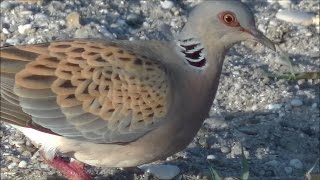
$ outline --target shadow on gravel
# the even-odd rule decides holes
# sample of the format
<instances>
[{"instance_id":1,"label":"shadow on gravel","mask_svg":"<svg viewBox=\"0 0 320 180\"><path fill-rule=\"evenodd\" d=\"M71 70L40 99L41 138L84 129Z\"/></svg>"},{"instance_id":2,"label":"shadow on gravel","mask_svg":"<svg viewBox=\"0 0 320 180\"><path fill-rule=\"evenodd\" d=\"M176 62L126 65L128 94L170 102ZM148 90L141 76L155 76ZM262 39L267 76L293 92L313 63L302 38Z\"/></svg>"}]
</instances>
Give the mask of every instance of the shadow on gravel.
<instances>
[{"instance_id":1,"label":"shadow on gravel","mask_svg":"<svg viewBox=\"0 0 320 180\"><path fill-rule=\"evenodd\" d=\"M291 99L279 99L277 103L282 105L279 109L260 111L234 112L228 112L218 115L213 115L207 119L192 143L183 151L178 153L172 157L170 161L166 161L167 164L177 165L181 170L180 174L176 179L196 179L196 177L211 177L209 169L211 167L215 169L221 177L241 177L242 172L241 161L242 163L241 146L243 146L248 160L250 179L303 179L304 175L313 165L320 154L319 151L319 110L311 107L314 102L319 103L319 99L303 97L303 106L289 108L288 103ZM131 179L144 179L141 174L137 174L127 171L121 171L111 176L97 178L100 179ZM313 172L319 172L319 166ZM209 154L213 157L208 160ZM146 179L155 179L151 176Z\"/></svg>"}]
</instances>

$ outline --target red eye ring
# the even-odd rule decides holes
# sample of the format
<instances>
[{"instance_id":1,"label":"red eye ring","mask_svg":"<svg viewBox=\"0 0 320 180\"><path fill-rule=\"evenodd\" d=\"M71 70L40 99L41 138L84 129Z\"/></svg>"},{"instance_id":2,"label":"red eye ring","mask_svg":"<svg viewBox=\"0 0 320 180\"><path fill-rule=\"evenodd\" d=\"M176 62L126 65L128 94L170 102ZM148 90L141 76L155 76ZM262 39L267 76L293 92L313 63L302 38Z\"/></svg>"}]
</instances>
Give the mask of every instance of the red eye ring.
<instances>
[{"instance_id":1,"label":"red eye ring","mask_svg":"<svg viewBox=\"0 0 320 180\"><path fill-rule=\"evenodd\" d=\"M226 12L219 13L218 16L221 22L228 26L233 27L238 27L240 26L239 22L238 22L236 17L234 13L230 11L224 11Z\"/></svg>"}]
</instances>

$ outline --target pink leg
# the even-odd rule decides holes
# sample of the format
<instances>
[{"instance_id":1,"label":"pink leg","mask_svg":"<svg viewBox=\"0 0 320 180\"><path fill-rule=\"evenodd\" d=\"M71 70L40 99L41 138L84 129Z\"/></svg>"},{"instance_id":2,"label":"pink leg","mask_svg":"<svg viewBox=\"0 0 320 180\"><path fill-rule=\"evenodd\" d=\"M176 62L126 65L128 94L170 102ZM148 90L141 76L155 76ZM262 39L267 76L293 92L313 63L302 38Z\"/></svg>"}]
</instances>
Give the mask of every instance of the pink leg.
<instances>
[{"instance_id":1,"label":"pink leg","mask_svg":"<svg viewBox=\"0 0 320 180\"><path fill-rule=\"evenodd\" d=\"M56 157L52 160L48 160L43 157L44 161L60 172L70 180L92 180L92 177L88 174L86 172L84 166L84 164L78 161L68 162L59 157Z\"/></svg>"}]
</instances>

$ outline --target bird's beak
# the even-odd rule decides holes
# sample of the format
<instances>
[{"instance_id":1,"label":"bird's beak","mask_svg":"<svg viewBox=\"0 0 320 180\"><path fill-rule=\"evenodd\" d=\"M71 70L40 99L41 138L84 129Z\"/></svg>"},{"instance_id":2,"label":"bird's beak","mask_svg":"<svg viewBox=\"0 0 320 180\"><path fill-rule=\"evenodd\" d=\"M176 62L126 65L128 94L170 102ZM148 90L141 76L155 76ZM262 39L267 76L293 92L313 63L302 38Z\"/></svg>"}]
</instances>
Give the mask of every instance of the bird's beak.
<instances>
[{"instance_id":1,"label":"bird's beak","mask_svg":"<svg viewBox=\"0 0 320 180\"><path fill-rule=\"evenodd\" d=\"M276 48L273 42L268 38L260 31L255 28L253 29L249 29L244 31L248 33L252 36L253 40L254 40L260 43L274 51L276 51Z\"/></svg>"}]
</instances>

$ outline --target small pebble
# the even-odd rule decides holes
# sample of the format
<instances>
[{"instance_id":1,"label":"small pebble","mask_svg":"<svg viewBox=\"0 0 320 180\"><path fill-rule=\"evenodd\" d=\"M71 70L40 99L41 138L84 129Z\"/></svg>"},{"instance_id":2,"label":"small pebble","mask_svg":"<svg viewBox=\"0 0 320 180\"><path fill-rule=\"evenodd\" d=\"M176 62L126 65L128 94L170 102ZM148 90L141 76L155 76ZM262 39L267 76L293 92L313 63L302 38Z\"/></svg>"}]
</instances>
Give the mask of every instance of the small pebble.
<instances>
[{"instance_id":1,"label":"small pebble","mask_svg":"<svg viewBox=\"0 0 320 180\"><path fill-rule=\"evenodd\" d=\"M230 153L231 151L232 150L228 147L225 146L221 147L221 152L224 153Z\"/></svg>"},{"instance_id":2,"label":"small pebble","mask_svg":"<svg viewBox=\"0 0 320 180\"><path fill-rule=\"evenodd\" d=\"M252 106L251 109L253 111L257 111L258 110L258 106L256 104Z\"/></svg>"},{"instance_id":3,"label":"small pebble","mask_svg":"<svg viewBox=\"0 0 320 180\"><path fill-rule=\"evenodd\" d=\"M81 27L80 20L80 14L76 12L72 12L68 14L66 18L66 23L67 27L71 29L76 28L77 28Z\"/></svg>"},{"instance_id":4,"label":"small pebble","mask_svg":"<svg viewBox=\"0 0 320 180\"><path fill-rule=\"evenodd\" d=\"M11 45L15 45L20 43L20 40L16 38L8 38L7 40L6 38L6 43L10 44Z\"/></svg>"},{"instance_id":5,"label":"small pebble","mask_svg":"<svg viewBox=\"0 0 320 180\"><path fill-rule=\"evenodd\" d=\"M315 16L314 14L306 13L308 12L297 11L285 10L281 10L283 11L279 11L276 15L276 19L277 18L284 21L296 24L301 24L307 26L312 25L314 20Z\"/></svg>"},{"instance_id":6,"label":"small pebble","mask_svg":"<svg viewBox=\"0 0 320 180\"><path fill-rule=\"evenodd\" d=\"M269 110L277 110L281 108L283 106L280 104L270 104L265 107Z\"/></svg>"},{"instance_id":7,"label":"small pebble","mask_svg":"<svg viewBox=\"0 0 320 180\"><path fill-rule=\"evenodd\" d=\"M290 101L290 104L295 107L299 107L299 106L303 105L303 104L302 100L298 99L294 99Z\"/></svg>"},{"instance_id":8,"label":"small pebble","mask_svg":"<svg viewBox=\"0 0 320 180\"><path fill-rule=\"evenodd\" d=\"M275 160L270 160L272 161L266 162L266 166L267 165L275 167L278 167L279 166L279 162Z\"/></svg>"},{"instance_id":9,"label":"small pebble","mask_svg":"<svg viewBox=\"0 0 320 180\"><path fill-rule=\"evenodd\" d=\"M44 14L40 13L38 13L34 15L34 19L37 21L43 20L47 20L48 18L48 16Z\"/></svg>"},{"instance_id":10,"label":"small pebble","mask_svg":"<svg viewBox=\"0 0 320 180\"><path fill-rule=\"evenodd\" d=\"M138 28L143 24L143 20L141 16L137 14L129 14L126 19L126 23L133 28ZM116 23L119 24L121 23Z\"/></svg>"},{"instance_id":11,"label":"small pebble","mask_svg":"<svg viewBox=\"0 0 320 180\"><path fill-rule=\"evenodd\" d=\"M292 1L290 0L279 0L278 3L284 8L290 8L291 4L292 6Z\"/></svg>"},{"instance_id":12,"label":"small pebble","mask_svg":"<svg viewBox=\"0 0 320 180\"><path fill-rule=\"evenodd\" d=\"M306 81L303 79L301 79L297 81L298 85L303 85Z\"/></svg>"},{"instance_id":13,"label":"small pebble","mask_svg":"<svg viewBox=\"0 0 320 180\"><path fill-rule=\"evenodd\" d=\"M6 41L6 37L7 38L5 34L1 33L0 34L0 41L1 43Z\"/></svg>"},{"instance_id":14,"label":"small pebble","mask_svg":"<svg viewBox=\"0 0 320 180\"><path fill-rule=\"evenodd\" d=\"M45 169L49 169L49 165L47 164L41 163L40 166L40 168Z\"/></svg>"},{"instance_id":15,"label":"small pebble","mask_svg":"<svg viewBox=\"0 0 320 180\"><path fill-rule=\"evenodd\" d=\"M318 105L317 103L313 103L312 106L313 109L315 109L319 106Z\"/></svg>"},{"instance_id":16,"label":"small pebble","mask_svg":"<svg viewBox=\"0 0 320 180\"><path fill-rule=\"evenodd\" d=\"M11 169L12 169L17 166L17 163L15 162L13 162L9 164L7 168L10 170Z\"/></svg>"},{"instance_id":17,"label":"small pebble","mask_svg":"<svg viewBox=\"0 0 320 180\"><path fill-rule=\"evenodd\" d=\"M21 11L20 14L21 15L25 16L30 15L34 14L33 13L33 11L29 11L28 10L24 11Z\"/></svg>"},{"instance_id":18,"label":"small pebble","mask_svg":"<svg viewBox=\"0 0 320 180\"><path fill-rule=\"evenodd\" d=\"M93 33L94 34L91 28L88 28L87 26L83 26L85 27L82 27L76 30L74 36L76 38L88 38L92 37Z\"/></svg>"},{"instance_id":19,"label":"small pebble","mask_svg":"<svg viewBox=\"0 0 320 180\"><path fill-rule=\"evenodd\" d=\"M154 175L156 178L160 179L164 179L164 180L168 179L172 179L177 176L180 172L180 169L176 166L170 165L152 164L146 164L148 165L143 165L138 167L143 170L145 172L147 172Z\"/></svg>"},{"instance_id":20,"label":"small pebble","mask_svg":"<svg viewBox=\"0 0 320 180\"><path fill-rule=\"evenodd\" d=\"M16 163L20 161L16 156L8 156L7 159L11 161Z\"/></svg>"},{"instance_id":21,"label":"small pebble","mask_svg":"<svg viewBox=\"0 0 320 180\"><path fill-rule=\"evenodd\" d=\"M284 108L286 111L290 111L292 109L292 105L290 104L286 104L284 107Z\"/></svg>"},{"instance_id":22,"label":"small pebble","mask_svg":"<svg viewBox=\"0 0 320 180\"><path fill-rule=\"evenodd\" d=\"M235 91L236 90L238 90L242 88L242 84L241 83L238 83L234 84Z\"/></svg>"},{"instance_id":23,"label":"small pebble","mask_svg":"<svg viewBox=\"0 0 320 180\"><path fill-rule=\"evenodd\" d=\"M30 140L28 138L26 141L26 146L32 146L32 144Z\"/></svg>"},{"instance_id":24,"label":"small pebble","mask_svg":"<svg viewBox=\"0 0 320 180\"><path fill-rule=\"evenodd\" d=\"M23 160L18 164L18 167L22 168L26 168L27 166L27 162Z\"/></svg>"},{"instance_id":25,"label":"small pebble","mask_svg":"<svg viewBox=\"0 0 320 180\"><path fill-rule=\"evenodd\" d=\"M258 28L261 32L266 33L266 28L263 24L259 24L258 27Z\"/></svg>"},{"instance_id":26,"label":"small pebble","mask_svg":"<svg viewBox=\"0 0 320 180\"><path fill-rule=\"evenodd\" d=\"M24 25L19 25L18 28L18 32L21 34L26 34L32 27L32 25L30 24L26 24Z\"/></svg>"},{"instance_id":27,"label":"small pebble","mask_svg":"<svg viewBox=\"0 0 320 180\"><path fill-rule=\"evenodd\" d=\"M2 33L5 34L10 34L10 33L7 28L2 28Z\"/></svg>"},{"instance_id":28,"label":"small pebble","mask_svg":"<svg viewBox=\"0 0 320 180\"><path fill-rule=\"evenodd\" d=\"M207 160L212 160L216 159L216 156L214 155L208 155L207 158Z\"/></svg>"},{"instance_id":29,"label":"small pebble","mask_svg":"<svg viewBox=\"0 0 320 180\"><path fill-rule=\"evenodd\" d=\"M278 114L280 118L284 117L286 114L283 112L279 112L279 114Z\"/></svg>"},{"instance_id":30,"label":"small pebble","mask_svg":"<svg viewBox=\"0 0 320 180\"><path fill-rule=\"evenodd\" d=\"M1 11L2 10L8 10L12 8L12 3L8 1L2 1L0 4Z\"/></svg>"},{"instance_id":31,"label":"small pebble","mask_svg":"<svg viewBox=\"0 0 320 180\"><path fill-rule=\"evenodd\" d=\"M27 151L24 151L20 154L23 156L29 158L32 156L31 152Z\"/></svg>"},{"instance_id":32,"label":"small pebble","mask_svg":"<svg viewBox=\"0 0 320 180\"><path fill-rule=\"evenodd\" d=\"M174 5L172 1L165 0L164 2L160 2L162 8L165 9L169 9L173 8Z\"/></svg>"},{"instance_id":33,"label":"small pebble","mask_svg":"<svg viewBox=\"0 0 320 180\"><path fill-rule=\"evenodd\" d=\"M287 175L288 173L288 175L292 174L293 170L292 167L285 167L284 169Z\"/></svg>"},{"instance_id":34,"label":"small pebble","mask_svg":"<svg viewBox=\"0 0 320 180\"><path fill-rule=\"evenodd\" d=\"M237 156L242 154L241 144L240 143L236 143L231 149L231 157L233 158Z\"/></svg>"},{"instance_id":35,"label":"small pebble","mask_svg":"<svg viewBox=\"0 0 320 180\"><path fill-rule=\"evenodd\" d=\"M308 37L311 37L313 35L312 32L306 32L306 34L304 34Z\"/></svg>"},{"instance_id":36,"label":"small pebble","mask_svg":"<svg viewBox=\"0 0 320 180\"><path fill-rule=\"evenodd\" d=\"M303 166L302 162L298 159L294 159L290 160L290 164L289 162L290 166L291 166L297 169L302 169L303 167Z\"/></svg>"}]
</instances>

